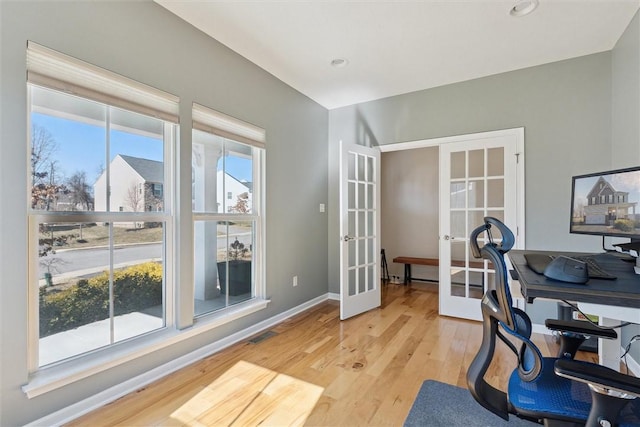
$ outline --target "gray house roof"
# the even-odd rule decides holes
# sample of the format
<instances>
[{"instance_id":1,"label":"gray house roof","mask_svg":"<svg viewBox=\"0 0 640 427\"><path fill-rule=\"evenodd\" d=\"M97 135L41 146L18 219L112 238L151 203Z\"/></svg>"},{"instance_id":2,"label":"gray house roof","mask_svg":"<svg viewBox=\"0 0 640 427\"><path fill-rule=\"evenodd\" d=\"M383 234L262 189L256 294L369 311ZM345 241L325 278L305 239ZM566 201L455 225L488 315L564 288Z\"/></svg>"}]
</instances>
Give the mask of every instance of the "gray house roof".
<instances>
[{"instance_id":1,"label":"gray house roof","mask_svg":"<svg viewBox=\"0 0 640 427\"><path fill-rule=\"evenodd\" d=\"M163 162L119 154L119 156L135 170L146 182L155 183L163 183L164 172L163 170Z\"/></svg>"}]
</instances>

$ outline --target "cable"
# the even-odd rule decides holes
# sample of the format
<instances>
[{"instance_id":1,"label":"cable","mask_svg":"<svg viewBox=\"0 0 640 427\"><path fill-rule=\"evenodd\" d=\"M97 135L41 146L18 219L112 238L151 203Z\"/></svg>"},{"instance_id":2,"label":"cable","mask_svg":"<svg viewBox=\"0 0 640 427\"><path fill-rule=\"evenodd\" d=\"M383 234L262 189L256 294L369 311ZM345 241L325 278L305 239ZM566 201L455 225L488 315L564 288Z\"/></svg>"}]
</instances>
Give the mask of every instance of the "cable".
<instances>
[{"instance_id":1,"label":"cable","mask_svg":"<svg viewBox=\"0 0 640 427\"><path fill-rule=\"evenodd\" d=\"M605 330L606 329L615 329L625 327L634 323L630 322L623 322L618 325L612 326L603 326L599 325L591 320L587 314L586 314L578 308L578 306L565 300L561 300L563 302L571 307L575 310L579 312L584 318L585 320L595 327Z\"/></svg>"},{"instance_id":2,"label":"cable","mask_svg":"<svg viewBox=\"0 0 640 427\"><path fill-rule=\"evenodd\" d=\"M625 348L624 352L620 358L624 360L624 362L626 370L626 374L629 374L629 370L626 357L630 350L631 346L631 344L639 339L640 339L640 335L634 335L629 342Z\"/></svg>"}]
</instances>

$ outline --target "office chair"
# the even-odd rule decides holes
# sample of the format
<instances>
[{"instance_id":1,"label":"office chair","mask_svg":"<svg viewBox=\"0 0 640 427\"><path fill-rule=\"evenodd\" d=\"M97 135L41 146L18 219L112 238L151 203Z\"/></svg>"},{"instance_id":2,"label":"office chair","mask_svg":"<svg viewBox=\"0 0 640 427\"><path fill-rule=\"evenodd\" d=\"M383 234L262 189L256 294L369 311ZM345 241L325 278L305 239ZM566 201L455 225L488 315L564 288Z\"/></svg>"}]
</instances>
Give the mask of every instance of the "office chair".
<instances>
[{"instance_id":1,"label":"office chair","mask_svg":"<svg viewBox=\"0 0 640 427\"><path fill-rule=\"evenodd\" d=\"M504 256L514 245L514 235L501 221L491 217L484 217L484 224L478 227L471 233L470 244L473 257L488 259L495 267L495 281L486 291L481 302L483 321L483 336L480 349L469 367L467 375L468 388L473 396L482 406L506 420L510 414L548 426L566 426L585 425L589 427L640 425L640 390L640 379L620 373L597 364L573 360L576 351L586 334L612 338L616 336L615 331L594 326L585 326L585 322L547 321L551 328L562 330L560 355L554 358L544 356L530 339L532 329L530 319L524 311L512 306L512 301L508 285L508 272ZM517 355L518 365L510 377L506 393L485 382L484 376L493 358L497 336ZM477 240L486 232L485 244L481 248ZM503 331L520 345L520 349L501 332ZM492 235L492 231L500 234L500 241Z\"/></svg>"}]
</instances>

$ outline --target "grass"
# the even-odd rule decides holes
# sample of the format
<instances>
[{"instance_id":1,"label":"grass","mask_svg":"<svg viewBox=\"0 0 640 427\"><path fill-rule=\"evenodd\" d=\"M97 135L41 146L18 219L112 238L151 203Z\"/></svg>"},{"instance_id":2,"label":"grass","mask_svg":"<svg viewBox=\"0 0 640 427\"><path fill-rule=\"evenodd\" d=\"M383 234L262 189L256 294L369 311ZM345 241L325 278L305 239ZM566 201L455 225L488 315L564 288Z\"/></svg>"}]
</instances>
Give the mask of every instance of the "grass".
<instances>
[{"instance_id":1,"label":"grass","mask_svg":"<svg viewBox=\"0 0 640 427\"><path fill-rule=\"evenodd\" d=\"M47 230L40 233L39 238L46 242L50 242L52 237L57 240L62 240L64 243L53 246L56 249L74 249L99 246L106 246L109 241L109 226L92 224L80 226L76 224L62 227L58 226L52 231ZM115 245L124 244L135 244L161 242L163 237L163 227L147 228L132 228L113 226Z\"/></svg>"}]
</instances>

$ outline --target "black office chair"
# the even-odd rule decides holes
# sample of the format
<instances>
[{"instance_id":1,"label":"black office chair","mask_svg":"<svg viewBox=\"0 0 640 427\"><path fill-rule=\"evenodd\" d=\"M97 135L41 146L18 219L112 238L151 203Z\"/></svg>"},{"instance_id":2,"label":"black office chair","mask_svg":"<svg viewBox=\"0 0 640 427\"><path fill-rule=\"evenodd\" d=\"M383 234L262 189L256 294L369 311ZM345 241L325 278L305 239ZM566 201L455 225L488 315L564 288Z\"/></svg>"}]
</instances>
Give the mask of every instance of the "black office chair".
<instances>
[{"instance_id":1,"label":"black office chair","mask_svg":"<svg viewBox=\"0 0 640 427\"><path fill-rule=\"evenodd\" d=\"M469 367L467 375L468 388L473 396L482 406L506 420L510 414L549 426L564 426L585 425L589 427L640 425L640 390L640 379L620 373L600 365L573 360L576 350L587 334L611 338L616 336L615 331L592 326L584 326L585 322L569 322L547 321L548 325L558 330L563 330L560 354L557 358L544 357L530 339L531 331L531 321L525 312L513 306L508 284L508 272L504 256L514 245L514 234L500 221L491 217L484 217L484 224L476 228L470 235L471 251L476 258L488 259L495 268L495 282L486 292L481 302L483 321L483 337L480 349ZM518 365L509 379L507 393L486 383L484 376L493 358L497 336L517 355ZM503 331L521 344L519 349L501 332ZM480 249L479 238L486 233L485 243ZM492 236L492 231L500 233L501 241Z\"/></svg>"}]
</instances>

